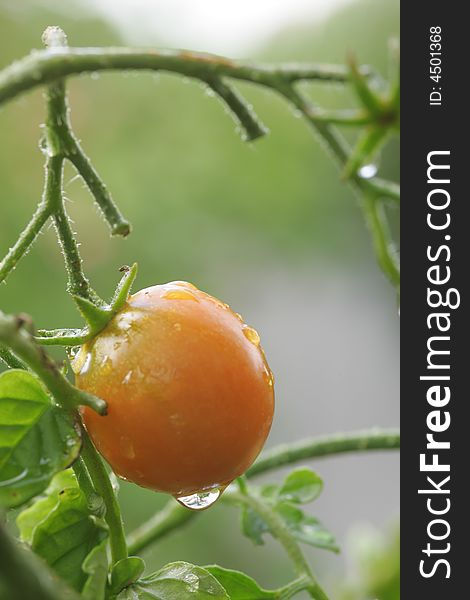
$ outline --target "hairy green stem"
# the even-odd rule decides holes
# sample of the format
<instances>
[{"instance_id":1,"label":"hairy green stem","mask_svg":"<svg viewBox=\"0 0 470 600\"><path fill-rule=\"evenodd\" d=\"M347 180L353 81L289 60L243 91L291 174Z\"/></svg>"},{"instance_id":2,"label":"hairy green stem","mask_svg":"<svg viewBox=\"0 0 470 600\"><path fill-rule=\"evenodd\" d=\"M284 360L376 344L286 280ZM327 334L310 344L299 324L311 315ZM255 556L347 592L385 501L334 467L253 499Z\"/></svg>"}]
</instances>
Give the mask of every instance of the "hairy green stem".
<instances>
[{"instance_id":1,"label":"hairy green stem","mask_svg":"<svg viewBox=\"0 0 470 600\"><path fill-rule=\"evenodd\" d=\"M375 429L308 439L290 444L282 444L264 452L245 475L250 478L274 469L303 460L325 457L343 453L398 449L400 445L400 435L397 429L385 430ZM141 525L129 535L129 542L130 552L134 554L143 550L155 541L188 522L195 517L198 513L187 510L171 499L162 510ZM222 501L227 496L223 494Z\"/></svg>"},{"instance_id":2,"label":"hairy green stem","mask_svg":"<svg viewBox=\"0 0 470 600\"><path fill-rule=\"evenodd\" d=\"M243 504L249 507L261 517L269 527L271 533L282 545L292 562L294 566L296 574L300 577L304 577L308 580L308 584L306 588L313 599L318 600L328 600L328 596L323 590L314 576L297 542L280 516L259 498L249 493L245 494L238 492L229 492L225 498L226 502L238 504Z\"/></svg>"},{"instance_id":3,"label":"hairy green stem","mask_svg":"<svg viewBox=\"0 0 470 600\"><path fill-rule=\"evenodd\" d=\"M87 433L83 429L82 434L83 440L82 457L97 493L103 500L106 508L105 519L109 527L109 535L112 560L114 564L128 556L127 546L120 509L119 505L106 469L102 460L89 438Z\"/></svg>"},{"instance_id":4,"label":"hairy green stem","mask_svg":"<svg viewBox=\"0 0 470 600\"><path fill-rule=\"evenodd\" d=\"M26 368L25 364L21 361L6 347L0 344L0 360L4 362L5 365L12 369L24 369Z\"/></svg>"},{"instance_id":5,"label":"hairy green stem","mask_svg":"<svg viewBox=\"0 0 470 600\"><path fill-rule=\"evenodd\" d=\"M300 592L308 589L311 584L310 578L304 575L294 580L288 584L276 590L277 594L277 598L280 600L288 600Z\"/></svg>"},{"instance_id":6,"label":"hairy green stem","mask_svg":"<svg viewBox=\"0 0 470 600\"><path fill-rule=\"evenodd\" d=\"M327 457L338 454L354 452L364 452L374 450L391 450L400 448L400 435L397 429L384 430L380 429L374 429L348 433L342 433L326 436L306 439L288 444L283 444L263 452L260 457L247 472L247 477L253 477L270 470L307 459Z\"/></svg>"},{"instance_id":7,"label":"hairy green stem","mask_svg":"<svg viewBox=\"0 0 470 600\"><path fill-rule=\"evenodd\" d=\"M123 216L114 201L108 189L84 152L73 134L69 130L68 134L67 157L74 166L84 181L99 207L103 215L110 226L112 235L119 235L125 237L130 233L131 228L129 223Z\"/></svg>"},{"instance_id":8,"label":"hairy green stem","mask_svg":"<svg viewBox=\"0 0 470 600\"><path fill-rule=\"evenodd\" d=\"M207 83L215 93L227 106L237 118L239 124L244 130L244 136L246 141L253 141L265 135L268 130L258 118L251 105L247 103L237 91L218 77L213 79L208 79Z\"/></svg>"},{"instance_id":9,"label":"hairy green stem","mask_svg":"<svg viewBox=\"0 0 470 600\"><path fill-rule=\"evenodd\" d=\"M79 486L89 500L95 493L95 489L84 460L81 455L74 463L72 467L78 482Z\"/></svg>"},{"instance_id":10,"label":"hairy green stem","mask_svg":"<svg viewBox=\"0 0 470 600\"><path fill-rule=\"evenodd\" d=\"M343 83L351 77L346 67L332 65L268 65L243 63L215 55L186 51L125 48L80 48L58 47L51 50L38 51L17 61L0 72L0 104L26 91L45 84L49 84L62 78L87 72L91 73L106 70L135 70L166 71L205 80L209 77L222 76L248 81L272 87L278 81L289 83L300 80L314 80ZM369 68L363 67L360 72L369 74Z\"/></svg>"},{"instance_id":11,"label":"hairy green stem","mask_svg":"<svg viewBox=\"0 0 470 600\"><path fill-rule=\"evenodd\" d=\"M93 334L85 329L58 329L54 330L38 330L37 334L35 338L36 342L42 345L57 345L73 347L81 345L90 340Z\"/></svg>"},{"instance_id":12,"label":"hairy green stem","mask_svg":"<svg viewBox=\"0 0 470 600\"><path fill-rule=\"evenodd\" d=\"M46 386L57 403L69 411L74 411L78 405L86 405L103 415L106 411L106 403L100 399L76 388L68 381L56 364L44 351L42 347L36 344L32 335L26 328L27 324L22 316L7 316L0 312L0 343L10 349L17 358L39 376Z\"/></svg>"},{"instance_id":13,"label":"hairy green stem","mask_svg":"<svg viewBox=\"0 0 470 600\"><path fill-rule=\"evenodd\" d=\"M133 555L137 554L150 545L154 541L163 537L168 533L183 526L195 517L196 513L185 508L173 500L169 500L161 510L151 517L151 518L136 529L128 536L128 541L129 553Z\"/></svg>"},{"instance_id":14,"label":"hairy green stem","mask_svg":"<svg viewBox=\"0 0 470 600\"><path fill-rule=\"evenodd\" d=\"M94 297L89 282L82 269L82 262L69 220L64 208L64 203L62 195L62 183L63 157L59 155L47 157L46 167L45 197L51 209L52 217L64 258L65 262L68 279L67 290L71 295L76 295L90 299Z\"/></svg>"},{"instance_id":15,"label":"hairy green stem","mask_svg":"<svg viewBox=\"0 0 470 600\"><path fill-rule=\"evenodd\" d=\"M357 195L366 221L371 231L373 238L373 244L379 266L388 279L398 288L400 281L400 275L396 261L394 247L388 232L387 225L383 214L378 207L378 197L386 197L396 201L395 190L392 186L383 186L373 180L361 177L357 171L354 170L348 173L348 179ZM331 153L341 170L348 167L351 156L351 150L342 135L328 123L316 119L317 107L296 90L293 86L288 86L284 88L284 96L300 111L326 143ZM374 198L374 206L370 206L370 198ZM386 130L378 130L382 136Z\"/></svg>"},{"instance_id":16,"label":"hairy green stem","mask_svg":"<svg viewBox=\"0 0 470 600\"><path fill-rule=\"evenodd\" d=\"M47 204L42 199L37 208L30 221L20 235L15 243L10 249L0 264L0 283L4 281L11 271L14 270L18 262L27 252L37 237L50 215L50 210Z\"/></svg>"}]
</instances>

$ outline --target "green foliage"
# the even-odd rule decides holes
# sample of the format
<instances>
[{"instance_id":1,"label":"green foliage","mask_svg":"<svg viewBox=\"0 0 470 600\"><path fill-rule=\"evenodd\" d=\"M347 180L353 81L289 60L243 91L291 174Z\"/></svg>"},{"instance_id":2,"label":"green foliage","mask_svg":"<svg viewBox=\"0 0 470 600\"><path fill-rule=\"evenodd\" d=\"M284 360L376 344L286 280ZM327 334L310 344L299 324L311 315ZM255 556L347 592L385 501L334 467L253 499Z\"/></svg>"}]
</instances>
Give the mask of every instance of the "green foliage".
<instances>
[{"instance_id":1,"label":"green foliage","mask_svg":"<svg viewBox=\"0 0 470 600\"><path fill-rule=\"evenodd\" d=\"M153 600L157 599L162 600L231 600L224 588L209 571L201 567L182 562L175 562L167 565L154 574L140 580L125 589L117 596L117 600Z\"/></svg>"},{"instance_id":2,"label":"green foliage","mask_svg":"<svg viewBox=\"0 0 470 600\"><path fill-rule=\"evenodd\" d=\"M258 488L250 486L250 492L260 497L282 520L297 541L338 553L339 549L332 534L314 517L307 514L301 509L299 505L314 501L319 495L323 487L323 481L316 473L306 468L299 468L291 472L280 486L270 484ZM241 513L241 523L243 533L258 545L264 544L263 535L269 532L274 534L266 520L249 505L243 505Z\"/></svg>"},{"instance_id":3,"label":"green foliage","mask_svg":"<svg viewBox=\"0 0 470 600\"><path fill-rule=\"evenodd\" d=\"M279 598L278 592L270 591L262 589L251 577L239 571L226 569L216 565L211 565L204 568L209 572L221 583L228 594L231 600L266 600Z\"/></svg>"},{"instance_id":4,"label":"green foliage","mask_svg":"<svg viewBox=\"0 0 470 600\"><path fill-rule=\"evenodd\" d=\"M106 588L108 577L107 539L105 539L93 548L85 559L82 565L82 569L87 577L81 592L82 600L105 600Z\"/></svg>"},{"instance_id":5,"label":"green foliage","mask_svg":"<svg viewBox=\"0 0 470 600\"><path fill-rule=\"evenodd\" d=\"M87 581L87 574L90 570L90 560L86 563L87 573L82 570L82 565L89 554L106 536L106 527L100 519L91 513L85 494L78 486L75 476L69 470L55 476L44 497L40 498L30 507L26 509L18 516L17 521L22 540L28 543L34 552L43 558L56 573L73 588L80 591ZM88 583L88 588L93 584Z\"/></svg>"},{"instance_id":6,"label":"green foliage","mask_svg":"<svg viewBox=\"0 0 470 600\"><path fill-rule=\"evenodd\" d=\"M120 560L116 563L111 571L110 584L111 593L118 594L123 589L138 579L143 573L145 569L145 563L141 558L134 556Z\"/></svg>"},{"instance_id":7,"label":"green foliage","mask_svg":"<svg viewBox=\"0 0 470 600\"><path fill-rule=\"evenodd\" d=\"M314 472L307 468L299 468L292 471L286 478L283 484L275 495L280 500L301 504L311 502L319 496L323 488L323 480ZM270 496L274 495L272 490L270 490Z\"/></svg>"},{"instance_id":8,"label":"green foliage","mask_svg":"<svg viewBox=\"0 0 470 600\"><path fill-rule=\"evenodd\" d=\"M18 370L11 370L0 375L0 504L9 507L19 506L44 490L54 474L69 466L79 454L81 441L71 417L52 403L38 379L29 373Z\"/></svg>"}]
</instances>

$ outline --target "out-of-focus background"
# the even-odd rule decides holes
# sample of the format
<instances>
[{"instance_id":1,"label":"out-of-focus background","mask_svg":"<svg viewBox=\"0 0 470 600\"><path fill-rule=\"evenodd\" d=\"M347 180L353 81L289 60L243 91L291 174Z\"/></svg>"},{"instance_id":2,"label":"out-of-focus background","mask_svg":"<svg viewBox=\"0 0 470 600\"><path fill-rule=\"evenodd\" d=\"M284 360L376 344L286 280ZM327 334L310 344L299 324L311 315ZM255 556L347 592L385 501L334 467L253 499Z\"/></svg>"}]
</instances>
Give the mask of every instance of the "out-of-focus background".
<instances>
[{"instance_id":1,"label":"out-of-focus background","mask_svg":"<svg viewBox=\"0 0 470 600\"><path fill-rule=\"evenodd\" d=\"M111 295L121 264L139 262L137 289L168 280L187 280L230 303L259 333L276 380L276 417L268 445L331 432L398 424L398 321L395 293L377 268L368 235L351 191L340 181L337 170L307 126L276 95L249 85L239 85L272 133L252 146L243 143L220 103L192 81L173 76L138 73L96 75L76 78L69 83L73 125L85 148L135 229L128 239L110 239L106 227L81 182L67 169L66 192L89 276L100 295ZM56 23L66 29L71 46L134 45L191 48L258 60L342 63L349 51L387 75L387 41L398 34L399 0L266 0L258 2L106 0L70 0L66 3L42 0L0 0L0 55L1 67L39 47L42 29ZM326 481L324 493L311 509L336 535L344 551L339 557L306 548L313 564L328 588L335 591L349 568L352 532L369 525L385 531L398 515L398 454L379 453L331 458L311 463ZM45 109L40 89L0 109L0 254L4 254L28 219L41 193L43 160L37 145ZM177 559L203 564L216 563L248 572L267 587L283 584L291 577L290 565L275 542L259 549L240 536L236 511L216 505L186 528L161 541L144 555L150 568ZM0 306L5 312L30 312L39 327L79 326L80 319L64 290L64 273L53 231L47 231L0 291ZM127 526L132 529L164 503L166 497L122 483L120 494ZM311 97L327 108L351 107L354 100L341 86L310 84ZM379 174L398 180L398 143L392 140L380 162Z\"/></svg>"}]
</instances>

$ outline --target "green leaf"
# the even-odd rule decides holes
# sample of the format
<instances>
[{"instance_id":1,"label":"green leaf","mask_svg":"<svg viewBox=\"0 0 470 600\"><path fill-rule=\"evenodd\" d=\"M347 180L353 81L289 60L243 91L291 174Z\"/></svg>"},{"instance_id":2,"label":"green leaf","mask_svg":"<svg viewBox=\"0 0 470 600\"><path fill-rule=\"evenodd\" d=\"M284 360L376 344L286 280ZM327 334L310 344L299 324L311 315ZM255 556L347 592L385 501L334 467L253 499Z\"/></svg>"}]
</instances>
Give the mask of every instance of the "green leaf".
<instances>
[{"instance_id":1,"label":"green leaf","mask_svg":"<svg viewBox=\"0 0 470 600\"><path fill-rule=\"evenodd\" d=\"M53 404L36 377L24 370L11 370L0 375L0 505L8 507L17 507L43 491L47 486L54 474L68 467L78 457L81 446L81 438L73 423L71 418Z\"/></svg>"},{"instance_id":2,"label":"green leaf","mask_svg":"<svg viewBox=\"0 0 470 600\"><path fill-rule=\"evenodd\" d=\"M320 548L336 552L340 551L332 534L324 528L322 524L314 517L306 514L297 506L286 502L281 502L275 508L276 512L280 515L291 532L298 541Z\"/></svg>"},{"instance_id":3,"label":"green leaf","mask_svg":"<svg viewBox=\"0 0 470 600\"><path fill-rule=\"evenodd\" d=\"M265 522L254 510L244 505L241 509L241 526L243 534L247 537L252 540L255 545L263 545L264 541L262 536L269 531L269 527Z\"/></svg>"},{"instance_id":4,"label":"green leaf","mask_svg":"<svg viewBox=\"0 0 470 600\"><path fill-rule=\"evenodd\" d=\"M29 542L33 551L44 559L55 572L74 589L81 591L87 580L87 575L82 569L82 565L93 548L102 541L106 534L105 526L102 521L91 514L85 495L79 487L75 478L69 473L61 474L54 479L47 491L47 496L40 499L18 516L17 521L22 540Z\"/></svg>"},{"instance_id":5,"label":"green leaf","mask_svg":"<svg viewBox=\"0 0 470 600\"><path fill-rule=\"evenodd\" d=\"M71 468L67 469L54 476L43 497L37 498L34 504L30 507L22 511L17 517L16 522L20 532L21 541L31 544L34 530L38 523L47 517L57 504L57 497L63 489L77 486L76 478Z\"/></svg>"},{"instance_id":6,"label":"green leaf","mask_svg":"<svg viewBox=\"0 0 470 600\"><path fill-rule=\"evenodd\" d=\"M307 468L300 468L293 471L288 475L279 491L279 498L285 500L301 504L311 502L319 496L323 488L323 480L314 472Z\"/></svg>"},{"instance_id":7,"label":"green leaf","mask_svg":"<svg viewBox=\"0 0 470 600\"><path fill-rule=\"evenodd\" d=\"M107 540L105 539L98 545L93 548L86 558L82 565L82 571L88 576L81 592L81 597L85 600L105 600L105 594L107 582L108 570L107 547Z\"/></svg>"},{"instance_id":8,"label":"green leaf","mask_svg":"<svg viewBox=\"0 0 470 600\"><path fill-rule=\"evenodd\" d=\"M175 562L167 565L157 572L138 581L125 589L117 596L117 600L231 600L225 590L215 577L204 568L184 562Z\"/></svg>"},{"instance_id":9,"label":"green leaf","mask_svg":"<svg viewBox=\"0 0 470 600\"><path fill-rule=\"evenodd\" d=\"M123 589L131 584L141 576L145 569L145 562L140 557L132 556L133 557L128 557L117 562L114 566L111 573L111 593L118 594Z\"/></svg>"},{"instance_id":10,"label":"green leaf","mask_svg":"<svg viewBox=\"0 0 470 600\"><path fill-rule=\"evenodd\" d=\"M234 570L225 569L216 565L204 567L208 571L223 585L231 600L266 600L278 598L277 592L265 590L260 587L257 582L247 575L241 572Z\"/></svg>"}]
</instances>

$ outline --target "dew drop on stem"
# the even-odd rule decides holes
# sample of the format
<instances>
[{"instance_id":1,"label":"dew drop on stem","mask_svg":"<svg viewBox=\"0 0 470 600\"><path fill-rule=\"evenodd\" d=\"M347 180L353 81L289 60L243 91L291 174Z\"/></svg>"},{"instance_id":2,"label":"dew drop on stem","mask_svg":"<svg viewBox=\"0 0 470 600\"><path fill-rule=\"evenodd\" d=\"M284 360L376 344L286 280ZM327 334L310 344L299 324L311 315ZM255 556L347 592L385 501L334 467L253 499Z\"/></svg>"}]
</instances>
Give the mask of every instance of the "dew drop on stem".
<instances>
[{"instance_id":1,"label":"dew drop on stem","mask_svg":"<svg viewBox=\"0 0 470 600\"><path fill-rule=\"evenodd\" d=\"M359 169L358 174L361 178L365 179L369 179L375 176L376 175L378 170L377 165L376 165L372 163L363 166Z\"/></svg>"}]
</instances>

